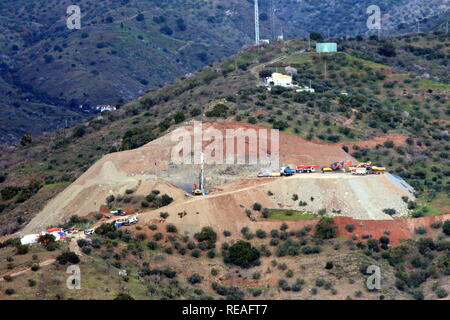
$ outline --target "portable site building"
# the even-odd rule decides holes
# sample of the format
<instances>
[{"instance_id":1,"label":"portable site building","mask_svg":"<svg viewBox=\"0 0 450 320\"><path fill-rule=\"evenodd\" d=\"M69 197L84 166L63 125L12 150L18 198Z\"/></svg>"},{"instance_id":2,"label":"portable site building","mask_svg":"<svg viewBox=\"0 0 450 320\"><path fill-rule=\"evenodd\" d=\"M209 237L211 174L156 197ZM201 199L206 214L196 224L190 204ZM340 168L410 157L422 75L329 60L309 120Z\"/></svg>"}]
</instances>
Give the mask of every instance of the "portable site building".
<instances>
[{"instance_id":1,"label":"portable site building","mask_svg":"<svg viewBox=\"0 0 450 320\"><path fill-rule=\"evenodd\" d=\"M28 245L36 243L39 237L39 234L28 234L30 235L25 235L25 236L20 239L22 245Z\"/></svg>"}]
</instances>

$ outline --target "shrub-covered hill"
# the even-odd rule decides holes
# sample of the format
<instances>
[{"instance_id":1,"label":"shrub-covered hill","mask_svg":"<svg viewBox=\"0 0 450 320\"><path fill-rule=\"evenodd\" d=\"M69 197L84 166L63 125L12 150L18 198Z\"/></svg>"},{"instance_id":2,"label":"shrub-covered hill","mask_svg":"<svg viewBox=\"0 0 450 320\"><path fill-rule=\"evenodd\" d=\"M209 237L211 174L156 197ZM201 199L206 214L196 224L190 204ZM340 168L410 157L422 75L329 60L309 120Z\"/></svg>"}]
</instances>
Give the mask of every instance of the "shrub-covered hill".
<instances>
[{"instance_id":1,"label":"shrub-covered hill","mask_svg":"<svg viewBox=\"0 0 450 320\"><path fill-rule=\"evenodd\" d=\"M59 300L116 299L162 300L175 299L209 300L218 299L236 300L259 299L270 300L274 299L387 300L423 300L448 299L450 264L450 221L436 221L418 228L412 239L404 240L394 248L388 231L378 238L366 233L358 237L354 232L352 239L337 237L335 223L332 218L323 217L316 226L306 225L301 228L294 228L285 223L274 223L272 230L242 228L241 232L217 234L212 228L203 228L201 233L192 234L181 234L174 225L163 223L116 228L110 224L102 223L88 239L67 238L63 241L50 241L35 244L30 247L19 245L13 240L0 243L0 258L7 263L0 264L0 275L3 279L0 294L0 299L55 299ZM67 268L72 263L81 269L81 288L77 290L66 290ZM79 226L93 223L87 219L72 219L71 225ZM382 276L379 288L372 274L375 265ZM347 233L352 234L356 225L346 224Z\"/></svg>"},{"instance_id":2,"label":"shrub-covered hill","mask_svg":"<svg viewBox=\"0 0 450 320\"><path fill-rule=\"evenodd\" d=\"M404 177L419 193L420 203L410 205L417 208L417 216L448 210L449 174L449 129L450 111L448 99L449 85L444 82L433 81L448 67L442 62L448 60L449 35L436 33L410 37L415 46L432 47L442 45L439 58L426 60L430 64L423 64L429 74L429 79L409 65L399 66L399 58L406 54L403 47L408 38L364 42L356 39L338 41L340 52L321 56L307 49L309 43L304 39L293 39L266 46L248 48L236 56L220 61L187 78L182 78L122 107L113 113L104 113L74 127L60 130L40 138L34 138L23 146L9 147L0 157L1 171L0 190L2 195L0 219L3 233L12 232L24 225L55 192L77 177L104 154L138 147L156 138L183 121L194 118L205 121L227 118L282 130L287 133L330 143L361 140L390 133L408 136L405 145L396 145L395 141L389 141L371 148L359 148L355 146L346 150L361 161L371 160L387 167L389 171ZM261 84L260 76L277 70L284 72L286 65L296 69L295 81L302 85L309 85L310 79L316 94L299 93L279 87L269 92ZM411 54L405 61L419 64L424 58ZM395 54L386 54L386 47Z\"/></svg>"},{"instance_id":3,"label":"shrub-covered hill","mask_svg":"<svg viewBox=\"0 0 450 320\"><path fill-rule=\"evenodd\" d=\"M99 104L118 104L129 101L141 95L150 88L154 89L167 82L235 53L244 46L254 44L253 1L229 0L200 1L188 0L127 0L77 1L82 13L81 30L70 30L66 27L67 9L73 2L66 0L3 0L0 4L0 86L4 87L0 92L1 109L0 118L0 143L16 143L25 133L34 135L78 122L90 115L79 109L80 104L86 107L85 111ZM369 0L278 1L260 0L261 37L271 39L283 33L288 38L304 36L309 32L321 32L323 36L337 37L368 33L366 8L373 3ZM383 27L385 35L413 32L416 18L422 19L422 32L442 27L446 16L441 0L418 1L414 0L384 0L378 2L384 16Z\"/></svg>"}]
</instances>

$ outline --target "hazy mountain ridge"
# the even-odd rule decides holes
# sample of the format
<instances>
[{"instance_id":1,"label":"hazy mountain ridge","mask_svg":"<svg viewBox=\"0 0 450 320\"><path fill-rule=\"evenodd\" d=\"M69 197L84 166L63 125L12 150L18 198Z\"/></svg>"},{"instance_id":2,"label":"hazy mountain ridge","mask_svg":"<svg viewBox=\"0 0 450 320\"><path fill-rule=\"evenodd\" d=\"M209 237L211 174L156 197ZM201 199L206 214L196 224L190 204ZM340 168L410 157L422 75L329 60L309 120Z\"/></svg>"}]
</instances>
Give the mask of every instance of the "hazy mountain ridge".
<instances>
[{"instance_id":1,"label":"hazy mountain ridge","mask_svg":"<svg viewBox=\"0 0 450 320\"><path fill-rule=\"evenodd\" d=\"M244 46L253 44L254 31L253 20L253 1L219 0L204 2L185 0L172 1L112 0L93 2L84 0L79 2L82 13L82 29L73 31L66 29L66 8L71 5L71 1L41 0L29 2L24 0L4 0L0 5L0 57L3 68L8 70L8 75L3 77L5 89L0 95L4 110L0 130L5 133L1 142L16 142L25 132L34 135L78 121L86 114L78 109L79 105L90 106L122 103L144 94L147 89L158 87L169 81L194 71L218 59L232 55ZM366 9L371 3L367 0L320 1L260 0L261 38L270 38L282 34L286 37L305 37L308 32L319 31L326 37L350 36L375 33L367 31L366 22L367 18ZM428 23L423 22L422 31L435 27L443 20L436 17L444 15L449 1L383 0L379 4L384 15L383 27L390 36L399 28L401 32L415 31L415 19L419 16L428 16ZM50 115L44 110L53 110L53 106L62 110L59 115ZM19 112L10 105L22 105L23 110ZM23 121L24 113L33 121ZM274 19L272 24L271 6L273 2ZM23 95L33 97L30 103ZM32 111L38 106L42 111ZM42 123L36 126L29 123Z\"/></svg>"}]
</instances>

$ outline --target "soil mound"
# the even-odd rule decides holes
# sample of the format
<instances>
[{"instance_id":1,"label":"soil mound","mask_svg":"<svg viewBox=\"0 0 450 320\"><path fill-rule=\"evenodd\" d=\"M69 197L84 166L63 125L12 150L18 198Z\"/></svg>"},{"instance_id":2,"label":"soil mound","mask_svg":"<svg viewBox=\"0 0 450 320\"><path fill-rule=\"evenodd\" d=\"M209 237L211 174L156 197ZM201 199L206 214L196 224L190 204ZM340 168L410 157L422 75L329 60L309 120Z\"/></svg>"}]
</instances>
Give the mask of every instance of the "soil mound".
<instances>
[{"instance_id":1,"label":"soil mound","mask_svg":"<svg viewBox=\"0 0 450 320\"><path fill-rule=\"evenodd\" d=\"M403 205L396 199L405 193L398 184L385 177L355 177L334 175L330 176L318 174L307 176L303 175L285 179L247 179L254 176L264 168L254 164L206 164L205 184L208 190L219 192L206 197L192 199L186 194L198 180L200 164L177 164L172 161L172 152L177 143L170 131L169 133L137 149L107 154L99 160L73 183L49 202L45 207L25 228L21 233L30 233L63 222L73 215L85 216L96 211L106 203L106 198L111 195L123 195L128 189L133 190L133 196L144 196L156 189L171 196L176 201L167 209L173 211L172 220L178 212L189 211L189 218L182 218L186 223L186 229L197 227L206 223L226 225L226 221L235 220L237 225L249 223L242 207L248 208L255 202L259 202L265 207L273 208L286 207L299 208L291 199L293 193L297 193L300 199L309 203L304 209L316 211L322 208L341 210L342 214L360 218L377 219L385 217L380 211L386 207L400 208L399 212L403 213ZM336 161L349 161L356 162L350 155L342 150L342 144L334 144L310 141L298 137L279 133L279 166L289 165L293 167L302 164L328 165ZM222 121L202 124L202 130L215 129L221 132L226 146L225 131L232 129L242 129L241 135L246 136L245 130L259 130L263 128L251 124ZM196 123L188 123L179 127L193 133ZM215 140L203 141L204 148ZM273 197L266 196L270 188L274 193ZM246 156L251 151L246 141ZM269 153L274 152L269 144Z\"/></svg>"}]
</instances>

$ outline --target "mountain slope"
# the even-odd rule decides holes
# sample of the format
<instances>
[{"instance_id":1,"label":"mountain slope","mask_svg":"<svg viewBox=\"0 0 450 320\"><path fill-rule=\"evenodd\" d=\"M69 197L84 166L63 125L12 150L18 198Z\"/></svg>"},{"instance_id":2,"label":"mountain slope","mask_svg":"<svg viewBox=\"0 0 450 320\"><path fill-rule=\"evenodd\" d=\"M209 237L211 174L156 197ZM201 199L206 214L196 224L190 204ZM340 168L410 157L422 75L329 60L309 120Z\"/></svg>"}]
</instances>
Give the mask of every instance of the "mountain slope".
<instances>
[{"instance_id":1,"label":"mountain slope","mask_svg":"<svg viewBox=\"0 0 450 320\"><path fill-rule=\"evenodd\" d=\"M120 104L142 95L150 88L157 88L165 83L239 51L243 46L253 44L253 1L230 1L216 0L209 2L185 0L172 1L122 0L107 0L100 2L80 1L82 16L82 29L73 31L67 29L65 11L72 2L39 0L31 2L24 0L4 0L0 5L0 34L1 66L12 75L5 80L11 86L12 98L4 100L8 107L3 110L11 110L10 105L16 101L25 106L27 115L37 122L46 123L48 128L52 129L64 126L67 119L69 124L87 113L78 109L79 104L88 108L101 104ZM315 30L332 37L368 34L366 24L367 17L366 8L372 3L368 0L360 1L349 0L341 1L328 0L319 2L283 0L275 2L261 1L261 38L273 38L282 33L287 37L301 37ZM393 35L401 26L401 32L413 32L416 17L427 18L422 27L423 31L442 26L449 1L432 0L425 3L415 0L384 0L380 4L384 17L383 27L386 35ZM34 128L26 122L20 130L11 129L20 126L21 114L8 111L4 116L12 118L11 126L1 125L0 129L8 135L2 137L4 142L17 142L24 132L33 134L45 131L43 127ZM44 104L66 109L53 120L50 115L52 107L40 117L33 115L33 109ZM35 95L35 104L28 104L20 94L14 94L15 90Z\"/></svg>"},{"instance_id":2,"label":"mountain slope","mask_svg":"<svg viewBox=\"0 0 450 320\"><path fill-rule=\"evenodd\" d=\"M419 202L408 204L418 216L446 211L449 188L449 131L450 112L448 100L449 86L445 83L420 79L395 68L397 57L386 57L386 65L359 58L365 52L358 51L355 40L338 42L343 51L323 57L305 50L308 41L296 39L256 48L249 48L234 58L218 62L188 78L154 91L112 113L93 118L79 126L58 131L37 139L25 147L11 147L0 156L0 164L3 169L1 189L8 196L2 200L2 231L9 233L18 230L39 211L33 204L38 199L46 201L54 187L64 185L78 177L103 155L120 150L134 149L165 134L172 126L186 119L209 121L224 118L280 129L288 134L329 143L345 142L345 150L360 162L370 160L388 167L389 171L406 179L418 191ZM269 92L260 85L259 73L278 70L289 65L297 68L298 74L295 78L300 85L307 85L310 79L317 93L310 95L277 88ZM435 39L428 45L448 44L448 37L439 33L418 37ZM378 53L389 41L373 41L359 43ZM391 133L390 139L369 144L357 142ZM398 49L404 38L391 42ZM418 46L428 42L417 41Z\"/></svg>"}]
</instances>

